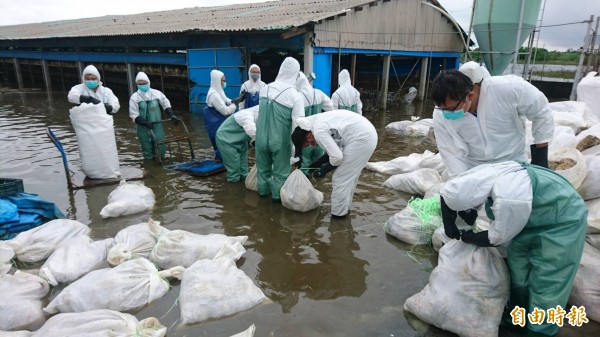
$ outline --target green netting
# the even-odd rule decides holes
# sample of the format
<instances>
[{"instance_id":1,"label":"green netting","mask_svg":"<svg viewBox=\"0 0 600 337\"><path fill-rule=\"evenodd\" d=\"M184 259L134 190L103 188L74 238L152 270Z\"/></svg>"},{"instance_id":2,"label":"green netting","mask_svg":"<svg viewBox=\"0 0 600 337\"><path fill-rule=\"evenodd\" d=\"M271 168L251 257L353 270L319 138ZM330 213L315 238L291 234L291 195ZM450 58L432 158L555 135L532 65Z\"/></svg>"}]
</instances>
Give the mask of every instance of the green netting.
<instances>
[{"instance_id":1,"label":"green netting","mask_svg":"<svg viewBox=\"0 0 600 337\"><path fill-rule=\"evenodd\" d=\"M429 223L433 216L441 217L441 205L439 196L435 196L426 199L416 198L411 198L408 203L408 204L413 210L423 224Z\"/></svg>"}]
</instances>

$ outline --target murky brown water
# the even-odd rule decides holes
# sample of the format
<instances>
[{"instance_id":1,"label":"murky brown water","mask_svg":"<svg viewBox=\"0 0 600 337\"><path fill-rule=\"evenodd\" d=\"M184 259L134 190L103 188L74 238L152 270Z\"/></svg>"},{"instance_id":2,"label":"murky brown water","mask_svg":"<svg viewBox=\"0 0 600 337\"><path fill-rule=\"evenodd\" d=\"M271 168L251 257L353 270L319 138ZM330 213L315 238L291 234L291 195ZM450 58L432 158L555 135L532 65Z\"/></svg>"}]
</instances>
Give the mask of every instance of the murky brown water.
<instances>
[{"instance_id":1,"label":"murky brown water","mask_svg":"<svg viewBox=\"0 0 600 337\"><path fill-rule=\"evenodd\" d=\"M416 249L385 235L382 226L389 217L403 208L410 196L381 187L387 176L364 170L359 181L349 217L332 220L329 214L330 177L316 181L316 188L324 192L325 201L321 208L307 213L296 213L259 196L255 192L246 190L243 184L228 184L224 173L202 179L165 169L156 163L143 161L134 125L128 117L127 99L120 97L122 108L115 117L115 129L121 165L142 168L152 175L143 182L156 193L157 202L153 211L119 218L103 219L98 215L114 186L97 187L72 193L68 191L60 154L46 136L45 128L50 127L62 142L68 155L70 168L77 173L75 179L81 179L76 139L68 115L69 105L64 94L57 94L50 99L45 93L5 91L0 93L0 177L23 178L26 191L54 202L68 217L90 225L95 240L113 236L124 226L147 221L150 216L170 229L182 229L201 234L248 235L247 252L237 264L262 290L272 301L231 317L185 326L179 325L178 284L163 298L135 314L138 318L157 317L168 329L167 336L229 336L246 329L251 323L256 325L256 336L454 336L434 328L425 328L417 322L409 324L403 310L404 300L423 288L437 259L435 252L427 248ZM379 112L366 114L378 130L379 143L371 161L390 160L399 156L435 148L428 139L403 139L383 129L386 124L413 115L428 117L431 105L414 103L386 113ZM192 134L197 158L211 158L212 150L204 129L201 116L180 113ZM600 335L600 326L592 322L584 328L564 328L560 336Z\"/></svg>"}]
</instances>

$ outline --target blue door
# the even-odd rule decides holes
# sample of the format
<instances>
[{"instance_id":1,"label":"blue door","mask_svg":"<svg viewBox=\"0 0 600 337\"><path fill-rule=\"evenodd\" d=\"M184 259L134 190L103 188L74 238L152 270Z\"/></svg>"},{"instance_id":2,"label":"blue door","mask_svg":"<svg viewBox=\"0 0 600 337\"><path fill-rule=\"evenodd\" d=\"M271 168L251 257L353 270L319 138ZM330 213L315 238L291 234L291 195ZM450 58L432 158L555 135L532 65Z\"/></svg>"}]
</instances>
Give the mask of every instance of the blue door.
<instances>
[{"instance_id":1,"label":"blue door","mask_svg":"<svg viewBox=\"0 0 600 337\"><path fill-rule=\"evenodd\" d=\"M224 93L231 99L238 97L241 85L243 84L246 76L245 53L245 48L219 48L215 49L188 49L187 56L188 73L190 89L190 112L195 113L202 113L202 109L206 102L206 95L210 87L210 72L214 69L220 70L224 73L227 80L227 86Z\"/></svg>"}]
</instances>

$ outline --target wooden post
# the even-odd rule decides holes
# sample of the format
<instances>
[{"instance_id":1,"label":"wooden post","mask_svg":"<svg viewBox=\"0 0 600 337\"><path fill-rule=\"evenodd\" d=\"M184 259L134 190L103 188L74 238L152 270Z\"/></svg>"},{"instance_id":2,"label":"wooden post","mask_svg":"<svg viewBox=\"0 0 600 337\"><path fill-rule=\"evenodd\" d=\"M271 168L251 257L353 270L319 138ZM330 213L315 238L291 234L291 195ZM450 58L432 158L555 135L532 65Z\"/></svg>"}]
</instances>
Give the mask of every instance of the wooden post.
<instances>
[{"instance_id":1,"label":"wooden post","mask_svg":"<svg viewBox=\"0 0 600 337\"><path fill-rule=\"evenodd\" d=\"M313 70L314 64L314 47L313 49L311 38L312 40L313 32L312 31L304 33L304 66L303 64L304 72L305 74L309 74L315 70Z\"/></svg>"},{"instance_id":2,"label":"wooden post","mask_svg":"<svg viewBox=\"0 0 600 337\"><path fill-rule=\"evenodd\" d=\"M50 76L48 62L45 58L41 60L41 65L45 84L48 95L51 96L52 90L51 78Z\"/></svg>"},{"instance_id":3,"label":"wooden post","mask_svg":"<svg viewBox=\"0 0 600 337\"><path fill-rule=\"evenodd\" d=\"M22 75L20 67L20 62L18 58L13 58L13 61L16 79L17 81L18 89L22 90L24 87Z\"/></svg>"},{"instance_id":4,"label":"wooden post","mask_svg":"<svg viewBox=\"0 0 600 337\"><path fill-rule=\"evenodd\" d=\"M356 54L352 54L351 59L351 82L353 86L355 85L356 71L356 66L357 56Z\"/></svg>"},{"instance_id":5,"label":"wooden post","mask_svg":"<svg viewBox=\"0 0 600 337\"><path fill-rule=\"evenodd\" d=\"M382 85L382 92L383 90L382 98L382 102L383 110L386 110L387 106L389 75L390 67L391 55L389 54L383 56L383 64Z\"/></svg>"},{"instance_id":6,"label":"wooden post","mask_svg":"<svg viewBox=\"0 0 600 337\"><path fill-rule=\"evenodd\" d=\"M422 59L420 75L420 79L418 91L418 100L423 101L425 97L425 90L427 83L427 76L429 65L429 59L426 57L422 58Z\"/></svg>"}]
</instances>

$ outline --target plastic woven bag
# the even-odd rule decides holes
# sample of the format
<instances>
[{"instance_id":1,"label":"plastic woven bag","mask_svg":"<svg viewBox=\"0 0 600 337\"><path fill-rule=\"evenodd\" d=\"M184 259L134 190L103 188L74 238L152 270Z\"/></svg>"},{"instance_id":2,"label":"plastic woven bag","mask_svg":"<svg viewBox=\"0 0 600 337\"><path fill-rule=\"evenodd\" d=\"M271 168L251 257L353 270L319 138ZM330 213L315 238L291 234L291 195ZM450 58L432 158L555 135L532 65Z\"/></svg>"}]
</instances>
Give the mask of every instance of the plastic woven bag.
<instances>
[{"instance_id":1,"label":"plastic woven bag","mask_svg":"<svg viewBox=\"0 0 600 337\"><path fill-rule=\"evenodd\" d=\"M310 181L301 170L295 169L288 177L283 185L282 185L280 193L282 205L287 208L295 211L304 212L314 209L320 206L323 201L323 193L315 189Z\"/></svg>"},{"instance_id":2,"label":"plastic woven bag","mask_svg":"<svg viewBox=\"0 0 600 337\"><path fill-rule=\"evenodd\" d=\"M107 260L109 264L114 266L129 260L140 257L149 258L150 255L160 236L169 231L165 228L160 226L160 222L149 219L148 223L143 223L130 226L119 231L115 237L115 245L108 251Z\"/></svg>"},{"instance_id":3,"label":"plastic woven bag","mask_svg":"<svg viewBox=\"0 0 600 337\"><path fill-rule=\"evenodd\" d=\"M49 286L47 282L39 277L34 275L17 271L14 275L0 275L0 330L34 330L40 327L45 321L45 316L42 310L42 300L49 291Z\"/></svg>"},{"instance_id":4,"label":"plastic woven bag","mask_svg":"<svg viewBox=\"0 0 600 337\"><path fill-rule=\"evenodd\" d=\"M406 207L401 211L392 216L384 225L384 231L388 234L404 242L414 245L427 244L431 244L433 233L437 228L442 226L440 199L438 195L425 199L415 198L411 199Z\"/></svg>"},{"instance_id":5,"label":"plastic woven bag","mask_svg":"<svg viewBox=\"0 0 600 337\"><path fill-rule=\"evenodd\" d=\"M257 182L257 168L255 164L251 169L245 180L245 185L247 189L254 191L258 191Z\"/></svg>"},{"instance_id":6,"label":"plastic woven bag","mask_svg":"<svg viewBox=\"0 0 600 337\"><path fill-rule=\"evenodd\" d=\"M128 183L124 180L122 180L117 188L110 193L108 197L108 204L101 210L100 214L102 218L115 217L143 212L152 209L155 203L155 195L151 189L141 184L132 183Z\"/></svg>"}]
</instances>

